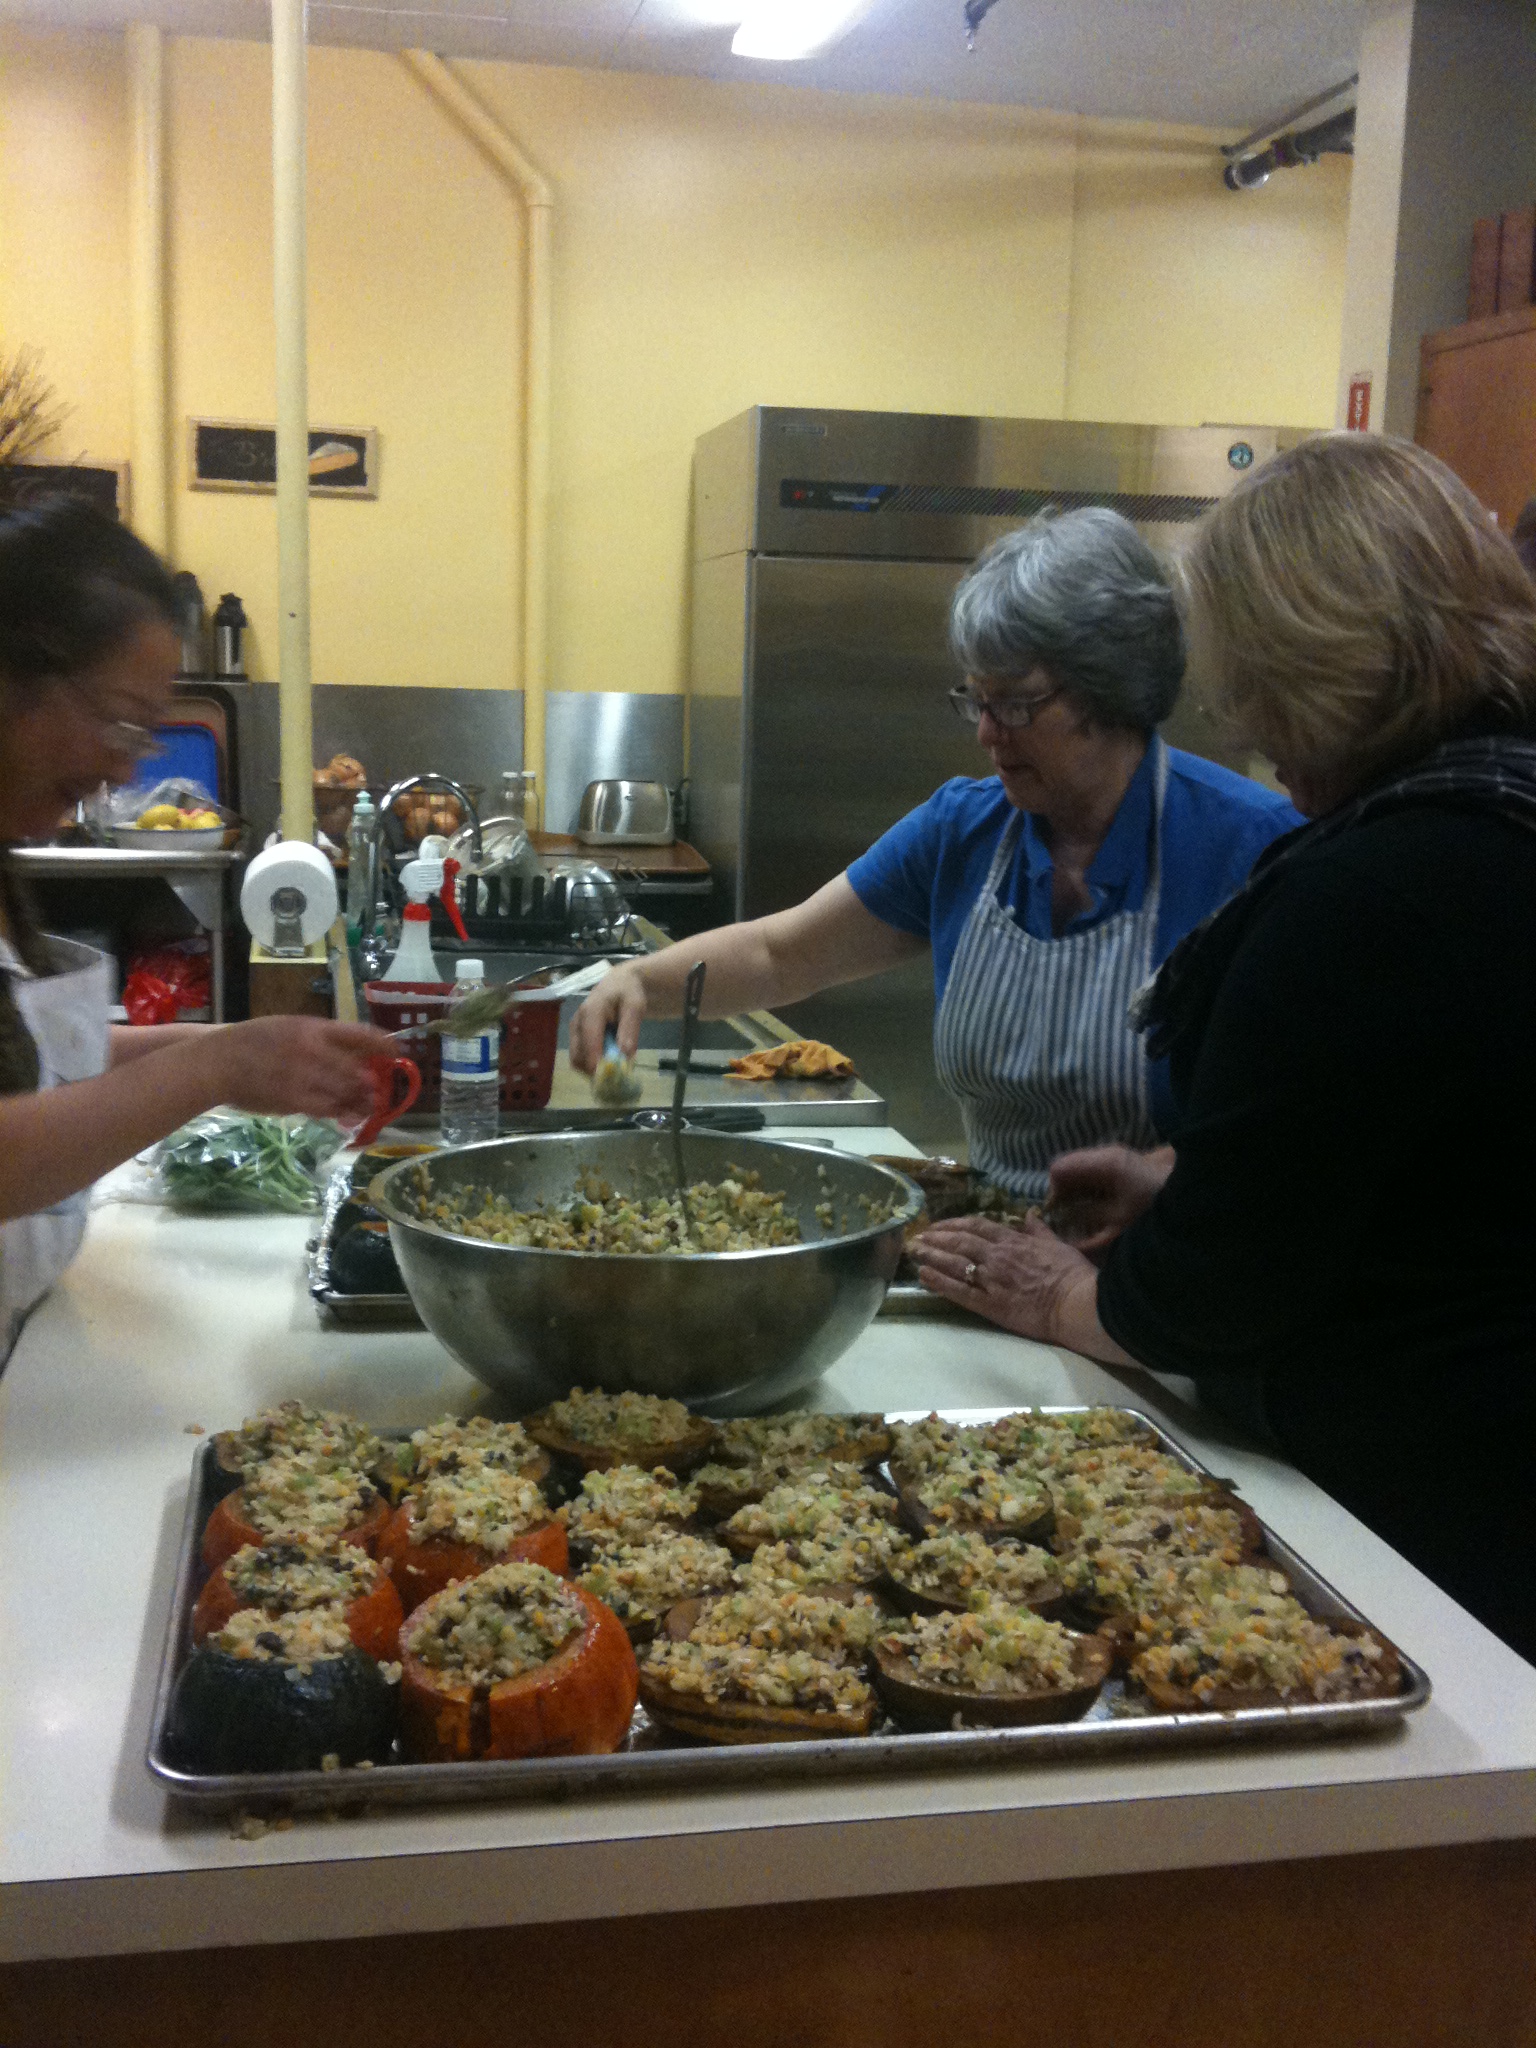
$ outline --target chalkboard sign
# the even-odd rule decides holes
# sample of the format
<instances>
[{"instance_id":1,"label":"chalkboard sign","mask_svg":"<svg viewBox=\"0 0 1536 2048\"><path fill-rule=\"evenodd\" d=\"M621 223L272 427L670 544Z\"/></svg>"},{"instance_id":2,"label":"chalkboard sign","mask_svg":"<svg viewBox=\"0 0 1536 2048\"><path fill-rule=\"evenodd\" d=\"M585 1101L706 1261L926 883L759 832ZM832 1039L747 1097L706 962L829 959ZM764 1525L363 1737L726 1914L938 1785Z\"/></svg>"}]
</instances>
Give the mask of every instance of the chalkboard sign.
<instances>
[{"instance_id":1,"label":"chalkboard sign","mask_svg":"<svg viewBox=\"0 0 1536 2048\"><path fill-rule=\"evenodd\" d=\"M117 518L128 516L128 465L107 466L82 463L57 465L25 463L0 466L0 509L33 502L39 498L63 494L82 497Z\"/></svg>"},{"instance_id":2,"label":"chalkboard sign","mask_svg":"<svg viewBox=\"0 0 1536 2048\"><path fill-rule=\"evenodd\" d=\"M189 484L191 488L272 493L276 487L276 433L273 427L247 423L194 419L189 421ZM377 497L377 430L311 428L309 435L310 496Z\"/></svg>"}]
</instances>

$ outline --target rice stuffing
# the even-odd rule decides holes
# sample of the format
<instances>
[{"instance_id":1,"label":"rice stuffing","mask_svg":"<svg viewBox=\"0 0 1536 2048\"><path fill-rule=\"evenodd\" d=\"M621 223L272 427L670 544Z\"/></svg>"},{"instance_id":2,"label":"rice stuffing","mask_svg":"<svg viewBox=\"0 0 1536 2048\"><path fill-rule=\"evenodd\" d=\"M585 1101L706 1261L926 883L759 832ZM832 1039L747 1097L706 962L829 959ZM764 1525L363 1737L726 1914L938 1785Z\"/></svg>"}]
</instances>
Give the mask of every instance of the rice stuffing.
<instances>
[{"instance_id":1,"label":"rice stuffing","mask_svg":"<svg viewBox=\"0 0 1536 2048\"><path fill-rule=\"evenodd\" d=\"M1044 1521L1052 1512L1052 1495L1037 1476L1021 1469L1003 1467L989 1454L969 1454L929 1474L916 1488L917 1499L934 1521L958 1527L977 1526L1026 1528Z\"/></svg>"},{"instance_id":2,"label":"rice stuffing","mask_svg":"<svg viewBox=\"0 0 1536 2048\"><path fill-rule=\"evenodd\" d=\"M1340 1701L1378 1690L1385 1650L1374 1638L1341 1634L1307 1613L1294 1598L1275 1589L1277 1575L1242 1567L1225 1582L1200 1588L1197 1597L1146 1629L1160 1637L1141 1650L1131 1666L1132 1676L1188 1689L1202 1704L1219 1692L1273 1691L1283 1700Z\"/></svg>"},{"instance_id":3,"label":"rice stuffing","mask_svg":"<svg viewBox=\"0 0 1536 2048\"><path fill-rule=\"evenodd\" d=\"M963 1612L914 1619L909 1632L891 1633L879 1639L881 1650L905 1658L918 1678L966 1692L995 1694L1044 1692L1067 1689L1079 1682L1076 1652L1078 1639L1063 1627L1001 1601L989 1600Z\"/></svg>"},{"instance_id":4,"label":"rice stuffing","mask_svg":"<svg viewBox=\"0 0 1536 2048\"><path fill-rule=\"evenodd\" d=\"M836 1542L859 1538L878 1540L894 1522L898 1505L891 1495L870 1485L860 1467L836 1463L808 1469L769 1491L761 1501L742 1507L722 1527L731 1535L760 1544L792 1540Z\"/></svg>"},{"instance_id":5,"label":"rice stuffing","mask_svg":"<svg viewBox=\"0 0 1536 2048\"><path fill-rule=\"evenodd\" d=\"M727 1463L751 1466L773 1462L806 1463L837 1457L852 1449L862 1458L881 1455L891 1437L882 1415L871 1413L834 1414L800 1412L763 1417L736 1418L721 1425L719 1455Z\"/></svg>"},{"instance_id":6,"label":"rice stuffing","mask_svg":"<svg viewBox=\"0 0 1536 2048\"><path fill-rule=\"evenodd\" d=\"M266 1541L290 1537L340 1535L362 1520L376 1497L374 1487L355 1466L333 1463L325 1453L285 1452L268 1457L246 1481L242 1497L245 1517Z\"/></svg>"},{"instance_id":7,"label":"rice stuffing","mask_svg":"<svg viewBox=\"0 0 1536 2048\"><path fill-rule=\"evenodd\" d=\"M688 1642L709 1645L744 1643L761 1649L804 1653L829 1663L861 1665L886 1620L872 1599L863 1595L848 1603L799 1591L785 1592L757 1589L740 1591L709 1603L689 1631Z\"/></svg>"},{"instance_id":8,"label":"rice stuffing","mask_svg":"<svg viewBox=\"0 0 1536 2048\"><path fill-rule=\"evenodd\" d=\"M691 1520L697 1501L693 1489L679 1487L672 1473L660 1467L648 1472L637 1466L619 1466L607 1471L590 1472L584 1476L580 1493L558 1512L571 1537L591 1548L646 1544L659 1527Z\"/></svg>"},{"instance_id":9,"label":"rice stuffing","mask_svg":"<svg viewBox=\"0 0 1536 2048\"><path fill-rule=\"evenodd\" d=\"M577 1386L568 1396L552 1403L535 1418L549 1432L592 1447L639 1451L651 1445L677 1442L686 1437L694 1426L694 1417L683 1403L670 1399L628 1392L612 1395L596 1390L588 1392Z\"/></svg>"},{"instance_id":10,"label":"rice stuffing","mask_svg":"<svg viewBox=\"0 0 1536 2048\"><path fill-rule=\"evenodd\" d=\"M353 1644L343 1611L333 1606L275 1615L248 1608L233 1615L223 1628L207 1638L208 1645L241 1660L289 1662L301 1667L343 1656Z\"/></svg>"},{"instance_id":11,"label":"rice stuffing","mask_svg":"<svg viewBox=\"0 0 1536 2048\"><path fill-rule=\"evenodd\" d=\"M348 1605L370 1593L379 1580L379 1566L360 1547L345 1543L329 1543L312 1538L280 1539L260 1547L248 1545L237 1551L224 1567L225 1580L244 1605L274 1615L319 1608Z\"/></svg>"},{"instance_id":12,"label":"rice stuffing","mask_svg":"<svg viewBox=\"0 0 1536 2048\"><path fill-rule=\"evenodd\" d=\"M317 1409L293 1399L259 1413L219 1439L227 1467L249 1478L271 1458L298 1453L322 1463L348 1465L364 1470L379 1462L385 1448L374 1432L349 1415Z\"/></svg>"},{"instance_id":13,"label":"rice stuffing","mask_svg":"<svg viewBox=\"0 0 1536 2048\"><path fill-rule=\"evenodd\" d=\"M418 1477L455 1472L470 1467L519 1472L544 1464L546 1455L519 1423L505 1423L478 1416L466 1418L445 1418L413 1433L401 1459L404 1468Z\"/></svg>"},{"instance_id":14,"label":"rice stuffing","mask_svg":"<svg viewBox=\"0 0 1536 2048\"><path fill-rule=\"evenodd\" d=\"M892 1526L873 1534L828 1541L789 1541L761 1544L737 1570L737 1583L746 1587L766 1586L790 1589L830 1585L867 1585L882 1577L891 1561L912 1547L902 1532Z\"/></svg>"},{"instance_id":15,"label":"rice stuffing","mask_svg":"<svg viewBox=\"0 0 1536 2048\"><path fill-rule=\"evenodd\" d=\"M429 1599L409 1618L401 1635L405 1650L428 1668L487 1687L522 1676L546 1664L587 1627L588 1615L576 1591L552 1572L538 1565L514 1563L496 1566Z\"/></svg>"},{"instance_id":16,"label":"rice stuffing","mask_svg":"<svg viewBox=\"0 0 1536 2048\"><path fill-rule=\"evenodd\" d=\"M574 1197L519 1211L502 1196L467 1187L436 1197L429 1188L418 1195L418 1215L457 1235L512 1246L564 1251L641 1255L758 1250L801 1243L800 1222L784 1210L785 1195L764 1190L758 1173L736 1168L720 1183L699 1182L686 1189L686 1203L675 1194L624 1195L590 1172L580 1177Z\"/></svg>"},{"instance_id":17,"label":"rice stuffing","mask_svg":"<svg viewBox=\"0 0 1536 2048\"><path fill-rule=\"evenodd\" d=\"M550 1520L549 1507L537 1482L525 1476L495 1468L473 1467L428 1478L412 1495L409 1541L414 1545L437 1540L476 1546L495 1555L518 1537Z\"/></svg>"},{"instance_id":18,"label":"rice stuffing","mask_svg":"<svg viewBox=\"0 0 1536 2048\"><path fill-rule=\"evenodd\" d=\"M626 1622L653 1622L679 1601L730 1586L736 1559L722 1546L692 1535L676 1534L651 1542L605 1546L589 1568L578 1574L574 1582L603 1602Z\"/></svg>"},{"instance_id":19,"label":"rice stuffing","mask_svg":"<svg viewBox=\"0 0 1536 2048\"><path fill-rule=\"evenodd\" d=\"M925 1540L897 1561L893 1573L903 1586L931 1598L965 1600L980 1591L1025 1606L1046 1591L1059 1589L1059 1560L1039 1546L1005 1538L994 1545L974 1531L958 1531Z\"/></svg>"}]
</instances>

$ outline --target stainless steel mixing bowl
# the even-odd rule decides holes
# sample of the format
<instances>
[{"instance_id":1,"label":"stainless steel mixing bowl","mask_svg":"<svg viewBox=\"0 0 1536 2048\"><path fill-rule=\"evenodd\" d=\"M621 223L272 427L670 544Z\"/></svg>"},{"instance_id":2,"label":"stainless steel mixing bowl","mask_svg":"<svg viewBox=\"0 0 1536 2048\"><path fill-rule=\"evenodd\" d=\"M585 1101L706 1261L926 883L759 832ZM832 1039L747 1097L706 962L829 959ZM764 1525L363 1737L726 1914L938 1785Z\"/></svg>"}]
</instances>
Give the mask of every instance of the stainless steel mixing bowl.
<instances>
[{"instance_id":1,"label":"stainless steel mixing bowl","mask_svg":"<svg viewBox=\"0 0 1536 2048\"><path fill-rule=\"evenodd\" d=\"M753 1169L799 1221L805 1242L761 1251L706 1254L616 1255L514 1247L452 1235L417 1213L417 1175L425 1169L434 1192L486 1188L519 1209L569 1200L589 1168L628 1195L672 1193L671 1141L647 1130L524 1135L402 1161L375 1178L368 1196L386 1218L404 1281L425 1324L472 1374L526 1410L563 1395L574 1385L673 1397L716 1414L759 1411L807 1387L845 1350L876 1313L898 1263L903 1229L921 1209L921 1194L901 1176L854 1155L764 1139L688 1130L682 1139L687 1180L718 1182L735 1170ZM888 1219L870 1225L866 1203L892 1204ZM815 1214L830 1203L831 1229Z\"/></svg>"}]
</instances>

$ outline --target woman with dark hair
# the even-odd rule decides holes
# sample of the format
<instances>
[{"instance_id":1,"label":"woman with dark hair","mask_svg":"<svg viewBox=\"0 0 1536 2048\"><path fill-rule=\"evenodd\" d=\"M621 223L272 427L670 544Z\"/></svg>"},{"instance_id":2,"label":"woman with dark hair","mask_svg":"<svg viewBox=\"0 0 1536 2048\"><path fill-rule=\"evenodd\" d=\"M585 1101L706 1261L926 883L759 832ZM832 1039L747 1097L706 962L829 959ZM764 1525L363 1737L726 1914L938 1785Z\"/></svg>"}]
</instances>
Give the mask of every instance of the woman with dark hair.
<instances>
[{"instance_id":1,"label":"woman with dark hair","mask_svg":"<svg viewBox=\"0 0 1536 2048\"><path fill-rule=\"evenodd\" d=\"M271 1018L233 1026L110 1027L108 962L90 948L40 934L11 864L0 858L0 1261L0 1361L8 1352L21 1322L72 1258L85 1228L85 1191L104 1171L217 1104L362 1121L374 1104L370 1058L394 1050L382 1033L315 1019ZM169 707L179 651L169 574L157 556L124 528L82 501L61 497L0 516L0 845L52 835L62 815L102 784L127 782Z\"/></svg>"},{"instance_id":2,"label":"woman with dark hair","mask_svg":"<svg viewBox=\"0 0 1536 2048\"><path fill-rule=\"evenodd\" d=\"M935 1059L940 1078L960 1103L973 1165L1012 1191L1038 1198L1057 1153L1097 1142L1156 1143L1155 1078L1125 1017L1136 989L1182 936L1241 884L1256 854L1299 820L1283 798L1215 764L1166 747L1154 730L1176 702L1186 657L1173 594L1154 554L1129 521L1104 508L1040 518L992 545L957 587L951 614L951 647L966 682L948 693L955 712L974 730L996 773L950 781L805 903L776 915L724 928L618 969L596 989L571 1025L572 1063L592 1072L610 1027L633 1054L644 1014L677 1015L688 966L706 960L705 1013L720 1016L777 1005L896 966L928 946L933 954L937 1001Z\"/></svg>"},{"instance_id":3,"label":"woman with dark hair","mask_svg":"<svg viewBox=\"0 0 1536 2048\"><path fill-rule=\"evenodd\" d=\"M1536 1661L1536 1527L1530 1466L1536 1421L1536 810L1536 590L1510 543L1451 471L1411 444L1354 434L1312 440L1260 469L1210 515L1189 556L1191 641L1220 701L1270 759L1312 822L1262 857L1247 888L1164 965L1144 1013L1151 1049L1167 1051L1177 1104L1172 1151L1162 1164L1112 1149L1057 1162L1052 1186L1099 1202L1108 1253L1101 1270L1042 1226L1007 1234L984 1223L936 1225L919 1247L926 1284L1019 1333L1103 1359L1194 1377L1211 1403L1247 1422L1524 1655Z\"/></svg>"}]
</instances>

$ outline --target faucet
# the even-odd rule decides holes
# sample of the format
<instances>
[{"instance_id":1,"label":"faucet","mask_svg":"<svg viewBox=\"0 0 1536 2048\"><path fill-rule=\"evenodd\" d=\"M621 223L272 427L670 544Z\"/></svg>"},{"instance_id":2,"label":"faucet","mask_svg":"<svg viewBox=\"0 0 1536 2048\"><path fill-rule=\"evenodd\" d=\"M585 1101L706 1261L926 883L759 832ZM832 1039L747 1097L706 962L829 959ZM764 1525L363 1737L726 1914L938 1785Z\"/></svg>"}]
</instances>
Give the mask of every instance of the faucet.
<instances>
[{"instance_id":1,"label":"faucet","mask_svg":"<svg viewBox=\"0 0 1536 2048\"><path fill-rule=\"evenodd\" d=\"M424 773L403 778L392 785L381 799L375 816L370 853L369 893L365 916L361 923L361 933L365 940L372 934L379 909L380 885L380 841L384 820L399 797L412 789L430 787L444 790L456 797L470 825L475 862L479 863L483 853L482 828L477 808L464 787L452 778L436 773Z\"/></svg>"}]
</instances>

